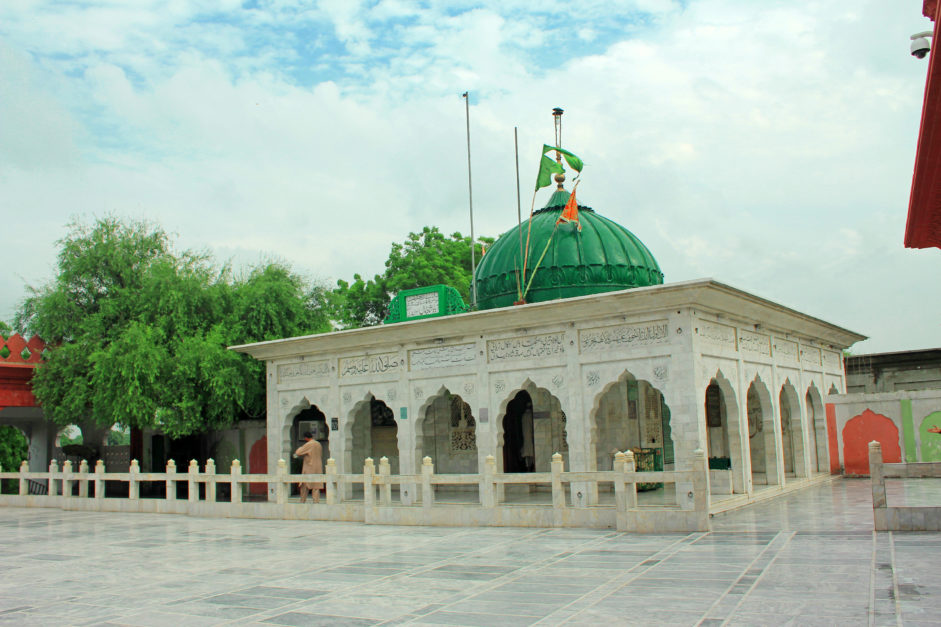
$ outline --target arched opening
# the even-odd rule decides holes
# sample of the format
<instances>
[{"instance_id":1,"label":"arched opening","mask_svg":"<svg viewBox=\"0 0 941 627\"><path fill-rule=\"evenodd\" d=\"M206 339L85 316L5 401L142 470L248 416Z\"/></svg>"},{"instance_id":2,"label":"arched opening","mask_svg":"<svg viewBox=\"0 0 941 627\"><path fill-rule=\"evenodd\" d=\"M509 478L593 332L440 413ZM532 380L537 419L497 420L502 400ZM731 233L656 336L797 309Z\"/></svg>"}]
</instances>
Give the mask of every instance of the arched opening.
<instances>
[{"instance_id":1,"label":"arched opening","mask_svg":"<svg viewBox=\"0 0 941 627\"><path fill-rule=\"evenodd\" d=\"M634 453L636 468L640 470L660 470L673 461L673 445L670 433L670 413L661 391L645 380L638 380L626 370L616 382L609 384L597 398L591 417L591 451L594 457L594 467L598 470L612 470L615 452L630 450ZM654 489L662 484L639 484L645 488Z\"/></svg>"},{"instance_id":2,"label":"arched opening","mask_svg":"<svg viewBox=\"0 0 941 627\"><path fill-rule=\"evenodd\" d=\"M399 459L397 427L393 412L386 404L369 394L366 399L356 404L351 412L351 425L347 440L351 473L361 473L367 456L373 459L377 468L381 457L387 457L391 468L391 474L399 474Z\"/></svg>"},{"instance_id":3,"label":"arched opening","mask_svg":"<svg viewBox=\"0 0 941 627\"><path fill-rule=\"evenodd\" d=\"M507 406L507 410L502 422L503 432L503 470L508 473L535 472L535 432L533 422L533 406L531 396L525 391L519 391Z\"/></svg>"},{"instance_id":4,"label":"arched opening","mask_svg":"<svg viewBox=\"0 0 941 627\"><path fill-rule=\"evenodd\" d=\"M291 425L290 439L291 443L291 452L304 443L304 435L307 431L313 434L313 438L323 446L323 460L329 459L329 433L326 416L316 405L312 405L300 411L294 418Z\"/></svg>"},{"instance_id":5,"label":"arched opening","mask_svg":"<svg viewBox=\"0 0 941 627\"><path fill-rule=\"evenodd\" d=\"M812 472L823 472L827 469L826 446L826 433L825 412L820 394L813 382L805 394L805 404L807 416L808 431L810 438L810 448L809 452Z\"/></svg>"},{"instance_id":6,"label":"arched opening","mask_svg":"<svg viewBox=\"0 0 941 627\"><path fill-rule=\"evenodd\" d=\"M734 391L730 382L718 371L716 376L711 379L704 394L704 402L707 440L706 447L710 472L710 493L717 494L745 493L746 489L738 407Z\"/></svg>"},{"instance_id":7,"label":"arched opening","mask_svg":"<svg viewBox=\"0 0 941 627\"><path fill-rule=\"evenodd\" d=\"M722 392L717 382L713 378L706 390L705 397L705 406L707 445L707 451L710 469L726 469L731 467L727 410L725 404Z\"/></svg>"},{"instance_id":8,"label":"arched opening","mask_svg":"<svg viewBox=\"0 0 941 627\"><path fill-rule=\"evenodd\" d=\"M749 434L749 453L751 464L753 485L770 485L777 484L778 480L776 467L777 463L772 410L770 394L760 377L756 377L747 390L746 399L746 410L748 418Z\"/></svg>"},{"instance_id":9,"label":"arched opening","mask_svg":"<svg viewBox=\"0 0 941 627\"><path fill-rule=\"evenodd\" d=\"M497 437L497 459L498 472L550 472L552 454L559 453L563 456L564 467L568 470L568 449L566 427L566 414L562 411L560 401L546 389L537 387L531 382L527 382L523 387L515 392L504 404Z\"/></svg>"},{"instance_id":10,"label":"arched opening","mask_svg":"<svg viewBox=\"0 0 941 627\"><path fill-rule=\"evenodd\" d=\"M423 457L428 456L433 459L436 474L473 474L478 472L478 461L476 437L476 422L470 406L458 395L451 394L445 387L440 392L429 400L425 406L416 437L416 461L419 468Z\"/></svg>"},{"instance_id":11,"label":"arched opening","mask_svg":"<svg viewBox=\"0 0 941 627\"><path fill-rule=\"evenodd\" d=\"M785 471L785 475L798 477L805 476L805 451L803 435L803 427L801 419L801 408L798 394L790 381L786 380L779 393L779 405L781 416L780 424Z\"/></svg>"},{"instance_id":12,"label":"arched opening","mask_svg":"<svg viewBox=\"0 0 941 627\"><path fill-rule=\"evenodd\" d=\"M290 470L291 474L302 474L303 459L293 456L294 451L305 443L305 434L309 432L322 446L322 458L324 462L330 457L329 450L329 433L326 416L316 405L310 405L298 412L294 417L290 426L290 445L289 450L291 454ZM299 484L292 482L289 493L293 496L300 496Z\"/></svg>"}]
</instances>

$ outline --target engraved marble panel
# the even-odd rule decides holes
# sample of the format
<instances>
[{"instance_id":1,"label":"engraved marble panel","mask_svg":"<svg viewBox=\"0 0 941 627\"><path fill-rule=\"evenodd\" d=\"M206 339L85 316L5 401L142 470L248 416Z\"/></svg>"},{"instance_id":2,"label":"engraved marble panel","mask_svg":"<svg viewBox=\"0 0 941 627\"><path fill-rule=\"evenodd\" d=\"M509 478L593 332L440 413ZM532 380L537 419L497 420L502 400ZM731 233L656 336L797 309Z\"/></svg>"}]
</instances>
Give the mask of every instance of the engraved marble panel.
<instances>
[{"instance_id":1,"label":"engraved marble panel","mask_svg":"<svg viewBox=\"0 0 941 627\"><path fill-rule=\"evenodd\" d=\"M541 335L527 336L497 340L491 340L487 342L488 359L492 362L541 358L564 353L564 333L556 333Z\"/></svg>"},{"instance_id":2,"label":"engraved marble panel","mask_svg":"<svg viewBox=\"0 0 941 627\"><path fill-rule=\"evenodd\" d=\"M774 355L777 360L783 362L798 363L798 347L797 343L792 341L776 338L774 341Z\"/></svg>"},{"instance_id":3,"label":"engraved marble panel","mask_svg":"<svg viewBox=\"0 0 941 627\"><path fill-rule=\"evenodd\" d=\"M766 356L771 356L771 340L770 336L745 330L739 330L739 347L741 351Z\"/></svg>"},{"instance_id":4,"label":"engraved marble panel","mask_svg":"<svg viewBox=\"0 0 941 627\"><path fill-rule=\"evenodd\" d=\"M279 365L277 371L279 383L292 379L305 378L320 378L329 376L330 372L330 364L329 360L303 362Z\"/></svg>"},{"instance_id":5,"label":"engraved marble panel","mask_svg":"<svg viewBox=\"0 0 941 627\"><path fill-rule=\"evenodd\" d=\"M405 360L400 357L398 353L381 354L342 358L339 363L339 373L341 378L346 377L401 372L405 366Z\"/></svg>"},{"instance_id":6,"label":"engraved marble panel","mask_svg":"<svg viewBox=\"0 0 941 627\"><path fill-rule=\"evenodd\" d=\"M702 339L712 344L724 346L729 348L735 351L736 345L736 329L727 325L699 320L697 323L697 332Z\"/></svg>"},{"instance_id":7,"label":"engraved marble panel","mask_svg":"<svg viewBox=\"0 0 941 627\"><path fill-rule=\"evenodd\" d=\"M472 363L476 360L476 348L474 343L440 346L418 349L409 351L409 362L411 370L420 370L460 366Z\"/></svg>"},{"instance_id":8,"label":"engraved marble panel","mask_svg":"<svg viewBox=\"0 0 941 627\"><path fill-rule=\"evenodd\" d=\"M822 360L825 370L829 372L838 372L842 371L842 361L839 353L832 351L824 350L822 353Z\"/></svg>"},{"instance_id":9,"label":"engraved marble panel","mask_svg":"<svg viewBox=\"0 0 941 627\"><path fill-rule=\"evenodd\" d=\"M426 293L413 295L406 297L406 316L410 318L420 316L435 314L439 313L439 296L437 292Z\"/></svg>"},{"instance_id":10,"label":"engraved marble panel","mask_svg":"<svg viewBox=\"0 0 941 627\"><path fill-rule=\"evenodd\" d=\"M628 325L623 325L581 330L579 334L579 345L581 353L587 353L625 347L654 345L668 343L668 322L664 320L658 320L647 323Z\"/></svg>"},{"instance_id":11,"label":"engraved marble panel","mask_svg":"<svg viewBox=\"0 0 941 627\"><path fill-rule=\"evenodd\" d=\"M807 346L801 346L801 362L804 367L820 367L821 363L821 352L819 348Z\"/></svg>"}]
</instances>

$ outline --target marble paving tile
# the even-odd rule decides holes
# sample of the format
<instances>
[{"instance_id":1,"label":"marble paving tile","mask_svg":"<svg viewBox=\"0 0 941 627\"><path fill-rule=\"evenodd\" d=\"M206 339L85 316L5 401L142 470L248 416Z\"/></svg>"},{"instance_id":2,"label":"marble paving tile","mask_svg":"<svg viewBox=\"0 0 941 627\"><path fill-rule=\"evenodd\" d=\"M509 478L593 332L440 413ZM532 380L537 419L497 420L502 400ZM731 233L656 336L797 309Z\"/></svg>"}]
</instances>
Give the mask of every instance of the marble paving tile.
<instances>
[{"instance_id":1,"label":"marble paving tile","mask_svg":"<svg viewBox=\"0 0 941 627\"><path fill-rule=\"evenodd\" d=\"M351 523L209 519L143 514L108 514L0 507L0 624L171 624L180 626L214 624L392 624L549 625L696 624L703 619L731 624L868 624L871 609L876 623L933 624L941 614L941 532L873 534L869 487L866 481L838 481L714 517L710 534L628 534L602 530L554 529L389 527ZM869 607L870 578L876 577L875 606ZM873 537L878 539L877 568L872 571Z\"/></svg>"}]
</instances>

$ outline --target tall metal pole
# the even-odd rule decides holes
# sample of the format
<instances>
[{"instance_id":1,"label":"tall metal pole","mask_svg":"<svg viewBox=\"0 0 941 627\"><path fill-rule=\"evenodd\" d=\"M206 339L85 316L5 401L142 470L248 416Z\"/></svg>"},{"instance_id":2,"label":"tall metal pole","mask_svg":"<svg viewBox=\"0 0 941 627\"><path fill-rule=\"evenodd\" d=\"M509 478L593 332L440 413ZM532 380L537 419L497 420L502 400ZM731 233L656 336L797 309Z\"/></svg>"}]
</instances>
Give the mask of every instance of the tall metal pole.
<instances>
[{"instance_id":1,"label":"tall metal pole","mask_svg":"<svg viewBox=\"0 0 941 627\"><path fill-rule=\"evenodd\" d=\"M474 234L473 211L472 189L471 168L470 134L469 125L469 92L465 91L462 96L465 100L467 141L468 171L469 203L470 214L472 273L470 291L471 291L472 307L476 309L477 305L477 294L475 276L476 271L475 252L474 247L475 239Z\"/></svg>"},{"instance_id":2,"label":"tall metal pole","mask_svg":"<svg viewBox=\"0 0 941 627\"><path fill-rule=\"evenodd\" d=\"M516 192L517 198L518 220L519 247L520 249L520 262L522 265L523 253L523 246L521 222L521 211L520 188L519 163L518 152L518 127L514 127L514 142L515 154L516 176Z\"/></svg>"}]
</instances>

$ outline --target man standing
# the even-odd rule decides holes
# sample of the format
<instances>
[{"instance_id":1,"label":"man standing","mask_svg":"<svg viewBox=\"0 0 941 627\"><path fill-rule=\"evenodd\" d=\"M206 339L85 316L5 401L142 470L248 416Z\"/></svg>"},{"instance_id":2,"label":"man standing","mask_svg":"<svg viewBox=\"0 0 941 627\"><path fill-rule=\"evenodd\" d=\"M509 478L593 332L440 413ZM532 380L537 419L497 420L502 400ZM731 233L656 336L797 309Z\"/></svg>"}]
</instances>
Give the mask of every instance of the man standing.
<instances>
[{"instance_id":1,"label":"man standing","mask_svg":"<svg viewBox=\"0 0 941 627\"><path fill-rule=\"evenodd\" d=\"M322 446L318 441L314 439L312 433L309 431L304 433L305 444L299 447L294 453L295 457L303 457L302 474L323 474L322 451ZM307 493L312 491L312 499L314 503L319 503L320 497L320 491L324 485L322 482L310 482L306 483L299 483L300 497L301 504L306 502Z\"/></svg>"}]
</instances>

